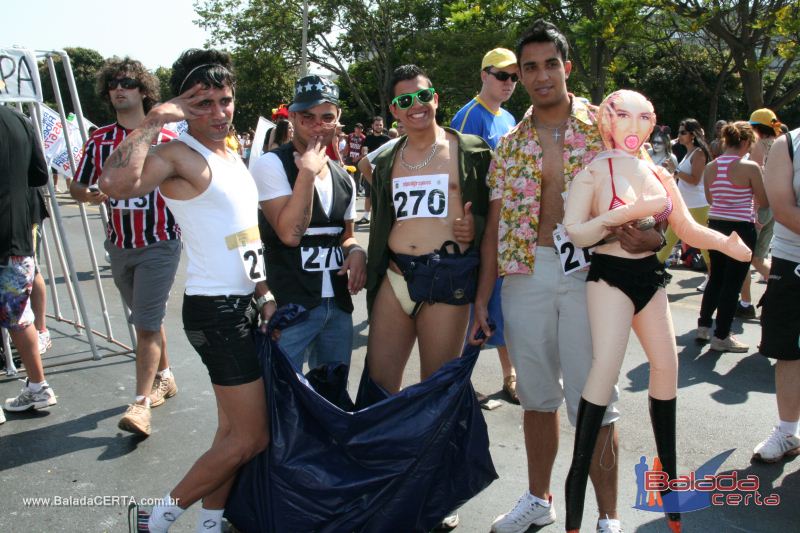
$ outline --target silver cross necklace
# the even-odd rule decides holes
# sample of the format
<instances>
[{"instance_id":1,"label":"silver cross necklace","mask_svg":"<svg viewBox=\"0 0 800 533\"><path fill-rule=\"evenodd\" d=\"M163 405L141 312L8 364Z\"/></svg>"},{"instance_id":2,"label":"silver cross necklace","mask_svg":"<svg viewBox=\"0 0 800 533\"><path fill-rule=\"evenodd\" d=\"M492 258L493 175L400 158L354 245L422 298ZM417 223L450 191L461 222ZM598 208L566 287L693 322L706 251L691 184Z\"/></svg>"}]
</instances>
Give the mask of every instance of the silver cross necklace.
<instances>
[{"instance_id":1,"label":"silver cross necklace","mask_svg":"<svg viewBox=\"0 0 800 533\"><path fill-rule=\"evenodd\" d=\"M534 123L536 129L542 129L552 131L553 141L557 143L562 136L561 130L567 126L568 119L556 126L552 127L543 125L538 123L538 121Z\"/></svg>"}]
</instances>

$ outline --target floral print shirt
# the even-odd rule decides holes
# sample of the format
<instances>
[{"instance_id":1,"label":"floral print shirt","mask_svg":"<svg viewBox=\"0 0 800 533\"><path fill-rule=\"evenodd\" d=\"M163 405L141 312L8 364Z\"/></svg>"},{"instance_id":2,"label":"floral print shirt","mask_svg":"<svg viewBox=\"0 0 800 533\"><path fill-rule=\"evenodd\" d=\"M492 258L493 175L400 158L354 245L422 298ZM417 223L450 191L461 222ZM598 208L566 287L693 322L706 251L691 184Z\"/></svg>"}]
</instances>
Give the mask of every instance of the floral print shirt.
<instances>
[{"instance_id":1,"label":"floral print shirt","mask_svg":"<svg viewBox=\"0 0 800 533\"><path fill-rule=\"evenodd\" d=\"M534 110L532 106L517 126L501 139L497 146L487 181L491 191L490 200L501 200L501 207L498 232L498 272L500 276L516 274L532 274L538 237L542 184L542 160L543 154L533 122ZM596 125L597 107L571 95L572 108L564 136L564 149L563 156L565 189L578 172L605 148Z\"/></svg>"}]
</instances>

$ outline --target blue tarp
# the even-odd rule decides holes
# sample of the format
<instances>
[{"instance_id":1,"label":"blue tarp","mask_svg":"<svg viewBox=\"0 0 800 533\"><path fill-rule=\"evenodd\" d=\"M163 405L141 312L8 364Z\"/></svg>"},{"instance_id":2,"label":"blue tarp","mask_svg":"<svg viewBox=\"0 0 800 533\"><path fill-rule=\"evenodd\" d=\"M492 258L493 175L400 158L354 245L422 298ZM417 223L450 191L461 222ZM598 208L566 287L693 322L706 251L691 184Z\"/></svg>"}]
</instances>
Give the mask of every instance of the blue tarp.
<instances>
[{"instance_id":1,"label":"blue tarp","mask_svg":"<svg viewBox=\"0 0 800 533\"><path fill-rule=\"evenodd\" d=\"M479 347L466 347L461 357L448 363L428 379L391 397L368 379L366 368L359 390L359 405L369 398L376 403L358 410L343 410L322 397L296 369L274 341L259 333L256 340L262 362L270 416L270 447L241 469L226 506L225 516L243 533L352 532L425 532L439 524L443 518L490 484L497 476L489 452L487 428L469 379L479 353ZM271 325L280 329L303 318L295 312L283 312ZM335 381L336 370L322 374Z\"/></svg>"}]
</instances>

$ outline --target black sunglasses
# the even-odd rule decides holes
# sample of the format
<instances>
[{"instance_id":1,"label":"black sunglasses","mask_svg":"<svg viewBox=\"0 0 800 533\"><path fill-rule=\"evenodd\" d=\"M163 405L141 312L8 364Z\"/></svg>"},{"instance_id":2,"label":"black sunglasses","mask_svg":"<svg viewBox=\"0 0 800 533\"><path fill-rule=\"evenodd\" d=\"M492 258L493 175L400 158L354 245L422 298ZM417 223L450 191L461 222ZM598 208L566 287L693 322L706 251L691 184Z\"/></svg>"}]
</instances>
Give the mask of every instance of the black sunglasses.
<instances>
[{"instance_id":1,"label":"black sunglasses","mask_svg":"<svg viewBox=\"0 0 800 533\"><path fill-rule=\"evenodd\" d=\"M140 84L137 80L132 78L127 77L125 78L115 79L109 80L108 85L108 90L115 90L118 86L124 89L130 89L139 88Z\"/></svg>"},{"instance_id":2,"label":"black sunglasses","mask_svg":"<svg viewBox=\"0 0 800 533\"><path fill-rule=\"evenodd\" d=\"M515 83L519 80L519 76L515 73L508 73L504 71L492 71L487 69L486 72L491 75L495 77L498 81L503 82L507 81L509 79Z\"/></svg>"}]
</instances>

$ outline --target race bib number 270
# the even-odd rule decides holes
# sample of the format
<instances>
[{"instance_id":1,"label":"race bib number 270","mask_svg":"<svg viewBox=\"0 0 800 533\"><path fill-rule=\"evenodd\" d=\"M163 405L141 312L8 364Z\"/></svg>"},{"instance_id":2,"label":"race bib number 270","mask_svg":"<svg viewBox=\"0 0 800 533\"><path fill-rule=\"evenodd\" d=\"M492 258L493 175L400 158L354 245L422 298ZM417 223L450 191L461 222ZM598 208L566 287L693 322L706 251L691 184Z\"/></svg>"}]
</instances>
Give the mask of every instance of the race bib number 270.
<instances>
[{"instance_id":1,"label":"race bib number 270","mask_svg":"<svg viewBox=\"0 0 800 533\"><path fill-rule=\"evenodd\" d=\"M411 176L392 179L392 196L396 220L427 217L442 218L447 217L448 211L448 174L432 174L434 175Z\"/></svg>"}]
</instances>

